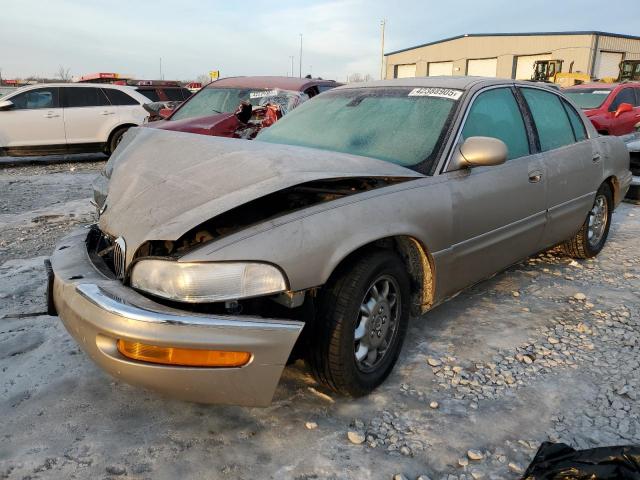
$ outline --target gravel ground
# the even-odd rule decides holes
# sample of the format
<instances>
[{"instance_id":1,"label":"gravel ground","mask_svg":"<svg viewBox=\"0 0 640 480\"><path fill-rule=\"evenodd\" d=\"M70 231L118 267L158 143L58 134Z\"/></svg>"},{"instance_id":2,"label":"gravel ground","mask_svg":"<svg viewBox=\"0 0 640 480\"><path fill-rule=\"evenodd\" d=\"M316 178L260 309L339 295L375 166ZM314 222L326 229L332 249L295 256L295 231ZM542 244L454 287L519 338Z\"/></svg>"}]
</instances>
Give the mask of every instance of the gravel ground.
<instances>
[{"instance_id":1,"label":"gravel ground","mask_svg":"<svg viewBox=\"0 0 640 480\"><path fill-rule=\"evenodd\" d=\"M397 367L385 384L370 396L356 400L339 398L317 385L301 362L286 368L271 406L263 409L198 405L180 402L114 380L90 363L55 317L44 315L44 261L57 239L78 224L91 222L90 182L105 162L10 167L0 170L0 446L0 478L195 478L353 479L437 479L518 478L543 440L562 441L578 448L640 442L640 207L624 203L615 213L608 244L597 259L577 262L552 251L533 257L468 290L423 317L413 320Z\"/></svg>"}]
</instances>

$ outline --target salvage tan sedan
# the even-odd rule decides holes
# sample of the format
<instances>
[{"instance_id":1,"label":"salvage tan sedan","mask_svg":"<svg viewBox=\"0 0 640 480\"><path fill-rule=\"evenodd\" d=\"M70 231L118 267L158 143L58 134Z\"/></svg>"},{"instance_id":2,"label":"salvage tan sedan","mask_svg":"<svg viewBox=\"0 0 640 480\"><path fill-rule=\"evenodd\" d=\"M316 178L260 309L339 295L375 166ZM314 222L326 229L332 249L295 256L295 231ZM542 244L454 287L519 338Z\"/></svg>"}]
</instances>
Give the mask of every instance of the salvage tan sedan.
<instances>
[{"instance_id":1,"label":"salvage tan sedan","mask_svg":"<svg viewBox=\"0 0 640 480\"><path fill-rule=\"evenodd\" d=\"M287 361L303 357L319 381L339 393L356 396L370 392L389 375L399 355L410 316L419 315L463 289L536 252L560 244L571 257L586 258L599 254L607 238L613 210L624 196L630 183L629 155L620 139L598 136L588 120L560 93L535 84L467 77L432 78L377 82L337 88L304 104L251 142L139 128L125 138L108 165L111 178L98 224L63 239L51 257L50 300L70 333L97 364L121 380L196 402L268 405Z\"/></svg>"}]
</instances>

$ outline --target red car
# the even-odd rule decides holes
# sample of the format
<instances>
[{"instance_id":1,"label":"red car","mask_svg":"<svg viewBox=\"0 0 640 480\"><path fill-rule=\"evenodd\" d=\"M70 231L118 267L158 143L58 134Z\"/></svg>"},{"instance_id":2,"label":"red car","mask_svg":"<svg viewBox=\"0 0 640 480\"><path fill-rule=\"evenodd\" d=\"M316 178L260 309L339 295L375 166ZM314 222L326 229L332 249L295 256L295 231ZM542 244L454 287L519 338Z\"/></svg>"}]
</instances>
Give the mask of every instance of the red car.
<instances>
[{"instance_id":1,"label":"red car","mask_svg":"<svg viewBox=\"0 0 640 480\"><path fill-rule=\"evenodd\" d=\"M640 121L640 82L626 82L621 84L592 83L577 85L569 88L563 89L563 93L581 107L586 115L591 121L599 133L605 135L622 135L634 132Z\"/></svg>"},{"instance_id":2,"label":"red car","mask_svg":"<svg viewBox=\"0 0 640 480\"><path fill-rule=\"evenodd\" d=\"M289 111L308 99L324 91L342 85L334 81L308 78L280 77L231 77L218 80L206 86L192 96L163 120L147 123L148 127L207 135L251 139L263 128L268 127Z\"/></svg>"}]
</instances>

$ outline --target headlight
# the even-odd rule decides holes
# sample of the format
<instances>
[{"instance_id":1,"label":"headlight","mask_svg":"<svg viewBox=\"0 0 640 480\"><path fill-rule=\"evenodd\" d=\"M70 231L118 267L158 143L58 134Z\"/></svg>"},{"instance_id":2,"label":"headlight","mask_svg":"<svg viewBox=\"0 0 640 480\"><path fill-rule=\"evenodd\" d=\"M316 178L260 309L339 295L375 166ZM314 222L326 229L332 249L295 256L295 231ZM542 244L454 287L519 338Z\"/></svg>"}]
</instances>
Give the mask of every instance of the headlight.
<instances>
[{"instance_id":1,"label":"headlight","mask_svg":"<svg viewBox=\"0 0 640 480\"><path fill-rule=\"evenodd\" d=\"M271 265L262 263L183 263L172 261L151 259L140 261L134 266L131 277L131 285L135 288L163 298L193 303L218 302L278 293L287 290L285 278L279 269Z\"/></svg>"}]
</instances>

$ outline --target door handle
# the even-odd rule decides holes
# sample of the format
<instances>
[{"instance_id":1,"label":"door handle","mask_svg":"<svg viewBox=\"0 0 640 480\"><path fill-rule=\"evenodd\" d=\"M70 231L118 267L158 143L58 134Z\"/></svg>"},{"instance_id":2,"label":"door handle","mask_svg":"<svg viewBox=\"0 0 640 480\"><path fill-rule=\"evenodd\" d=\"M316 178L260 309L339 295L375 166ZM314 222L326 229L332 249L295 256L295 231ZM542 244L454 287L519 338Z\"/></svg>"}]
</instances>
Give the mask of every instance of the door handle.
<instances>
[{"instance_id":1,"label":"door handle","mask_svg":"<svg viewBox=\"0 0 640 480\"><path fill-rule=\"evenodd\" d=\"M100 113L102 114L100 115L111 115L115 113L116 112L104 111Z\"/></svg>"},{"instance_id":2,"label":"door handle","mask_svg":"<svg viewBox=\"0 0 640 480\"><path fill-rule=\"evenodd\" d=\"M601 157L602 156L598 153L596 153L592 155L592 160L594 163L600 161Z\"/></svg>"},{"instance_id":3,"label":"door handle","mask_svg":"<svg viewBox=\"0 0 640 480\"><path fill-rule=\"evenodd\" d=\"M542 172L538 171L533 171L529 173L529 182L532 183L537 183L541 181L542 177Z\"/></svg>"},{"instance_id":4,"label":"door handle","mask_svg":"<svg viewBox=\"0 0 640 480\"><path fill-rule=\"evenodd\" d=\"M58 114L56 114L52 112L49 112L43 116L46 118L55 118L61 116Z\"/></svg>"}]
</instances>

